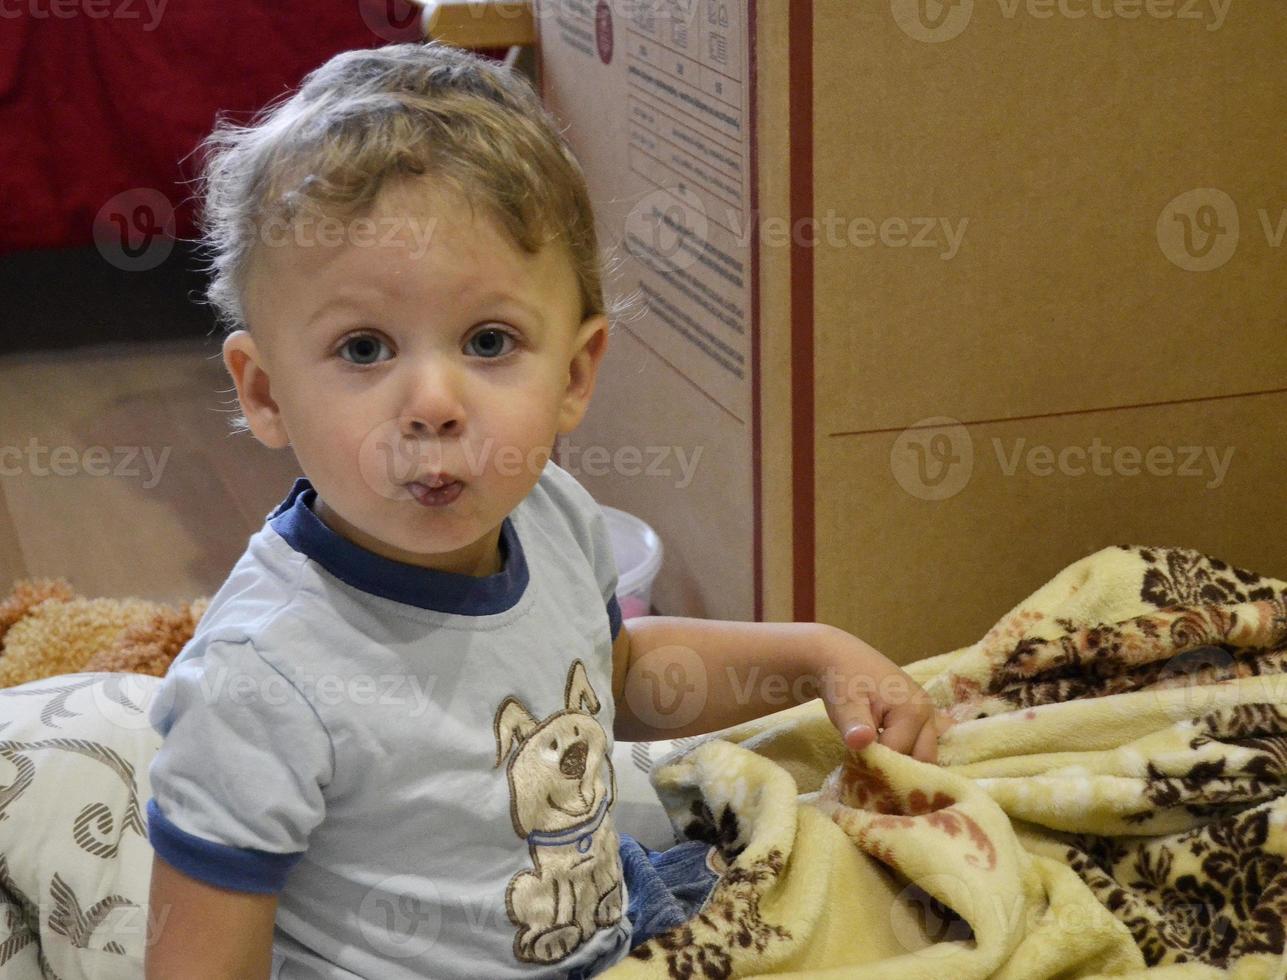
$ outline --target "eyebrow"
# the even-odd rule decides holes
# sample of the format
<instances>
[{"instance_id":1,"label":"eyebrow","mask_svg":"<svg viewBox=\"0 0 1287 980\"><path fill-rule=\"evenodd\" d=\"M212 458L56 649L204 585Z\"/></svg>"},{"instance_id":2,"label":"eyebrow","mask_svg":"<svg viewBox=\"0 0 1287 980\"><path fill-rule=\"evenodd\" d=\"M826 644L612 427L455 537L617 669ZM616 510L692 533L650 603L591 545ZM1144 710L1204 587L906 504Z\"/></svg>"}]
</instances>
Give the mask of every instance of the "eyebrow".
<instances>
[{"instance_id":1,"label":"eyebrow","mask_svg":"<svg viewBox=\"0 0 1287 980\"><path fill-rule=\"evenodd\" d=\"M358 301L348 297L333 297L322 304L318 309L314 311L305 325L305 328L311 327L327 313L336 308L347 307L356 311L363 305Z\"/></svg>"},{"instance_id":2,"label":"eyebrow","mask_svg":"<svg viewBox=\"0 0 1287 980\"><path fill-rule=\"evenodd\" d=\"M522 310L536 322L538 326L545 327L545 318L538 308L511 294L500 290L493 290L480 297L476 305L483 306L498 302L509 303ZM306 327L310 327L334 308L347 307L357 312L363 308L363 302L350 297L339 296L331 298L322 304L309 318Z\"/></svg>"},{"instance_id":3,"label":"eyebrow","mask_svg":"<svg viewBox=\"0 0 1287 980\"><path fill-rule=\"evenodd\" d=\"M483 295L478 301L479 305L485 305L495 302L507 302L522 310L536 322L538 326L544 326L545 318L539 309L511 294L500 290L493 290Z\"/></svg>"}]
</instances>

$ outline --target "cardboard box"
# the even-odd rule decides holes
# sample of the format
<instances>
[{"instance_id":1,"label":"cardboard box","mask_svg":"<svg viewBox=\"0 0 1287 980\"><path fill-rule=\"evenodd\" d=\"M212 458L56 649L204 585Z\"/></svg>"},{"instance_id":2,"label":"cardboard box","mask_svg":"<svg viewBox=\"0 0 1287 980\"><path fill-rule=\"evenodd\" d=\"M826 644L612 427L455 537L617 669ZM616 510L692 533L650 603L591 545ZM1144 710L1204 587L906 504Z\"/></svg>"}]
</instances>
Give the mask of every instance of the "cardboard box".
<instances>
[{"instance_id":1,"label":"cardboard box","mask_svg":"<svg viewBox=\"0 0 1287 980\"><path fill-rule=\"evenodd\" d=\"M647 312L614 331L588 420L560 446L560 458L602 502L637 514L657 528L667 552L652 598L660 613L717 618L826 621L852 631L901 663L975 642L1007 610L1069 563L1104 546L1122 543L1191 547L1263 573L1287 578L1284 466L1287 451L1287 307L1284 303L1283 109L1287 106L1287 4L1262 0L592 0L537 0L538 68L543 96L564 122L591 181L603 242L624 257L613 294L639 289Z\"/></svg>"}]
</instances>

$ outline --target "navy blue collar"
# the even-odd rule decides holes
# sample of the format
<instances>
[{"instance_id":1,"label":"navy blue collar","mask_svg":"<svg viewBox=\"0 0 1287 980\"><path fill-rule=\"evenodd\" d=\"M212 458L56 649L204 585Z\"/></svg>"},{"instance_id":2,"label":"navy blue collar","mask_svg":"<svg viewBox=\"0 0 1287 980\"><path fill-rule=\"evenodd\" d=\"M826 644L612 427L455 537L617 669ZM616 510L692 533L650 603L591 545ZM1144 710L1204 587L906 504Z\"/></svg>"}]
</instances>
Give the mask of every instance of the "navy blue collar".
<instances>
[{"instance_id":1,"label":"navy blue collar","mask_svg":"<svg viewBox=\"0 0 1287 980\"><path fill-rule=\"evenodd\" d=\"M306 477L298 477L286 499L269 515L268 522L294 549L312 559L336 577L357 589L418 608L456 614L479 616L505 612L521 599L530 577L522 546L510 516L503 520L500 536L502 570L488 577L478 577L426 568L380 556L342 537L324 523L312 510L317 492Z\"/></svg>"}]
</instances>

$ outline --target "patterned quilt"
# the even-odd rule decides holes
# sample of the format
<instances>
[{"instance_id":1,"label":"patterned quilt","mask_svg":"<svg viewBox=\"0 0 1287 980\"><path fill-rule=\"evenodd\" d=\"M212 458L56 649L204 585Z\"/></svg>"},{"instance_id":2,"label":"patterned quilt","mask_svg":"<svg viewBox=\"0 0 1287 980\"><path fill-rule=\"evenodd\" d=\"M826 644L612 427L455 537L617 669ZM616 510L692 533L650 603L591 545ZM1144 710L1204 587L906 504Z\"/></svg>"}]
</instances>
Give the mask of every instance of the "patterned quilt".
<instances>
[{"instance_id":1,"label":"patterned quilt","mask_svg":"<svg viewBox=\"0 0 1287 980\"><path fill-rule=\"evenodd\" d=\"M726 869L707 903L694 919L637 947L608 977L745 977L765 974L857 978L1013 978L1017 980L1105 976L1287 978L1287 584L1188 550L1116 546L1078 560L1006 615L976 644L905 667L958 722L940 741L939 765L927 765L878 745L848 753L818 700L685 744L656 765L651 777L679 834L717 845Z\"/></svg>"}]
</instances>

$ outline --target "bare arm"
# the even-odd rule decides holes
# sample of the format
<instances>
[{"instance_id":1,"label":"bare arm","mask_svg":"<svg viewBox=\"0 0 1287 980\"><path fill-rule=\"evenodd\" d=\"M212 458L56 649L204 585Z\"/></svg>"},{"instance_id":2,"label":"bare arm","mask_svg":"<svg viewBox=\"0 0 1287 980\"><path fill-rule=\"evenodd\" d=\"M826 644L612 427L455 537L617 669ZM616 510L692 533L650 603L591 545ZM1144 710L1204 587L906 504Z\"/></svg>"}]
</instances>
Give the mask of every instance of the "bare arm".
<instances>
[{"instance_id":1,"label":"bare arm","mask_svg":"<svg viewBox=\"0 0 1287 980\"><path fill-rule=\"evenodd\" d=\"M818 623L741 622L655 616L634 618L624 623L614 646L613 692L616 705L615 738L627 740L671 739L721 730L821 696L830 718L851 750L860 750L877 740L887 747L933 764L937 759L937 739L952 721L936 709L931 698L910 676L864 641L838 628Z\"/></svg>"},{"instance_id":2,"label":"bare arm","mask_svg":"<svg viewBox=\"0 0 1287 980\"><path fill-rule=\"evenodd\" d=\"M162 860L159 855L154 857L150 889L145 960L145 980L266 980L270 976L272 939L278 896L228 890L188 877Z\"/></svg>"},{"instance_id":3,"label":"bare arm","mask_svg":"<svg viewBox=\"0 0 1287 980\"><path fill-rule=\"evenodd\" d=\"M669 739L701 734L729 727L817 697L823 637L832 628L811 623L769 623L722 621L680 617L652 616L626 620L614 646L615 738L627 740Z\"/></svg>"}]
</instances>

